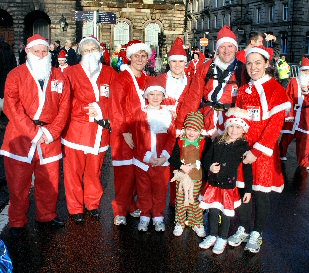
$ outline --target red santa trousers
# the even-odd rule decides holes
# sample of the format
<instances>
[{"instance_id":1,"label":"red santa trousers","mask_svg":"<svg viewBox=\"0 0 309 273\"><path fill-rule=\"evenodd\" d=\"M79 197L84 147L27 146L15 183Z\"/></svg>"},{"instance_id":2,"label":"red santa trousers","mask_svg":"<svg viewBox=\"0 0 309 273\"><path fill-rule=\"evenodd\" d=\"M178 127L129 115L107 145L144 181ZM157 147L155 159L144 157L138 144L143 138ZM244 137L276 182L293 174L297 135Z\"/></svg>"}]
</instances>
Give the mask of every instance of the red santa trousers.
<instances>
[{"instance_id":1,"label":"red santa trousers","mask_svg":"<svg viewBox=\"0 0 309 273\"><path fill-rule=\"evenodd\" d=\"M162 166L154 167L150 166L147 172L146 172L138 167L135 167L136 179L138 198L137 204L139 209L141 210L141 216L145 216L150 217L152 212L152 217L160 217L164 216L164 211L166 207L166 200L168 189L168 184L170 177L170 168L167 166Z\"/></svg>"},{"instance_id":2,"label":"red santa trousers","mask_svg":"<svg viewBox=\"0 0 309 273\"><path fill-rule=\"evenodd\" d=\"M113 212L114 210L114 216L126 216L130 212L134 212L137 208L134 199L136 195L136 187L135 176L134 165L124 165L122 166L114 166L114 178L115 198L112 202Z\"/></svg>"},{"instance_id":3,"label":"red santa trousers","mask_svg":"<svg viewBox=\"0 0 309 273\"><path fill-rule=\"evenodd\" d=\"M103 189L101 179L102 166L104 161L105 152L99 153L98 155L86 154L83 151L72 149L64 145L64 182L66 194L67 207L70 214L84 213L84 206L89 210L98 209L100 205L100 201L103 194Z\"/></svg>"},{"instance_id":4,"label":"red santa trousers","mask_svg":"<svg viewBox=\"0 0 309 273\"><path fill-rule=\"evenodd\" d=\"M281 137L280 144L279 143L280 151L280 157L286 157L287 153L287 150L289 145L295 137L295 134L283 133Z\"/></svg>"},{"instance_id":5,"label":"red santa trousers","mask_svg":"<svg viewBox=\"0 0 309 273\"><path fill-rule=\"evenodd\" d=\"M308 166L309 168L309 134L304 133L297 131L295 131L296 145L296 151L297 159L299 166L307 168Z\"/></svg>"},{"instance_id":6,"label":"red santa trousers","mask_svg":"<svg viewBox=\"0 0 309 273\"><path fill-rule=\"evenodd\" d=\"M59 161L52 162L47 164L41 165L39 159L38 152L36 151L31 164L19 161L5 156L4 159L4 164L6 172L6 177L10 194L10 198L9 211L8 209L10 227L22 227L26 225L28 221L27 215L29 207L29 193L32 181L32 173L35 177L34 186L34 194L36 205L36 220L42 222L46 222L50 221L56 217L56 205L58 198L58 189L60 173L59 172Z\"/></svg>"}]
</instances>

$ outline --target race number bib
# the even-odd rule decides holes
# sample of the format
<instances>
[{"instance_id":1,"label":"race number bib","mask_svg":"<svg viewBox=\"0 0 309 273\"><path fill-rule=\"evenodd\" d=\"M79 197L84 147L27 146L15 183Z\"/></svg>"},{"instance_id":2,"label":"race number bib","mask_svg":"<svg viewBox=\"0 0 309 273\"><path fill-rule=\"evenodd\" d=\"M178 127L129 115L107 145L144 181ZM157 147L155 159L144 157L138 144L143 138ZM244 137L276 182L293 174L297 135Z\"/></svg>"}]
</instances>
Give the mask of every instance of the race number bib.
<instances>
[{"instance_id":1,"label":"race number bib","mask_svg":"<svg viewBox=\"0 0 309 273\"><path fill-rule=\"evenodd\" d=\"M261 115L260 107L256 106L247 106L247 111L249 115L249 119L252 121L260 121L260 113Z\"/></svg>"},{"instance_id":2,"label":"race number bib","mask_svg":"<svg viewBox=\"0 0 309 273\"><path fill-rule=\"evenodd\" d=\"M110 91L109 86L110 85L104 84L102 85L100 85L100 96L103 96L109 98Z\"/></svg>"},{"instance_id":3,"label":"race number bib","mask_svg":"<svg viewBox=\"0 0 309 273\"><path fill-rule=\"evenodd\" d=\"M62 93L63 89L63 81L53 80L51 82L51 91L53 92Z\"/></svg>"}]
</instances>

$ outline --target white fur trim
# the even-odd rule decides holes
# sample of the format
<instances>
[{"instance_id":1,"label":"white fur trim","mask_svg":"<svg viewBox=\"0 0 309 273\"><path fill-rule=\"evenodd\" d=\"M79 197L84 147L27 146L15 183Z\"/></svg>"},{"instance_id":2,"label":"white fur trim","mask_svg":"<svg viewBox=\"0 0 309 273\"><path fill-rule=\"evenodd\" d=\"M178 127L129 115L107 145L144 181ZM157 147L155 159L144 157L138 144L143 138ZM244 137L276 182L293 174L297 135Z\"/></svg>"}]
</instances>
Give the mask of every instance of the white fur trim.
<instances>
[{"instance_id":1,"label":"white fur trim","mask_svg":"<svg viewBox=\"0 0 309 273\"><path fill-rule=\"evenodd\" d=\"M270 187L265 187L261 185L252 185L252 190L257 191L268 193L272 191L274 191L280 193L283 191L284 187L284 185L283 185L279 187L272 186Z\"/></svg>"},{"instance_id":2,"label":"white fur trim","mask_svg":"<svg viewBox=\"0 0 309 273\"><path fill-rule=\"evenodd\" d=\"M126 53L126 57L129 59L131 56L139 51L143 50L147 52L148 56L148 60L150 58L152 54L152 50L151 50L150 46L144 43L135 43L137 44L133 44L128 47L127 48Z\"/></svg>"},{"instance_id":3,"label":"white fur trim","mask_svg":"<svg viewBox=\"0 0 309 273\"><path fill-rule=\"evenodd\" d=\"M150 86L145 90L144 97L145 99L149 92L150 93L152 91L161 91L164 95L165 96L166 94L165 89L161 86Z\"/></svg>"},{"instance_id":4,"label":"white fur trim","mask_svg":"<svg viewBox=\"0 0 309 273\"><path fill-rule=\"evenodd\" d=\"M164 157L162 156L166 157L166 161L167 160L170 158L170 154L165 150L163 150L160 157Z\"/></svg>"},{"instance_id":5,"label":"white fur trim","mask_svg":"<svg viewBox=\"0 0 309 273\"><path fill-rule=\"evenodd\" d=\"M38 39L36 40L35 40L27 44L26 48L28 48L28 49L36 45L44 45L48 47L49 47L49 43L46 41L42 39Z\"/></svg>"},{"instance_id":6,"label":"white fur trim","mask_svg":"<svg viewBox=\"0 0 309 273\"><path fill-rule=\"evenodd\" d=\"M168 57L168 62L172 61L176 61L178 60L187 62L187 56L181 55L172 55Z\"/></svg>"},{"instance_id":7,"label":"white fur trim","mask_svg":"<svg viewBox=\"0 0 309 273\"><path fill-rule=\"evenodd\" d=\"M254 148L262 152L266 155L268 156L272 156L273 152L273 149L271 149L257 142L253 145L253 149Z\"/></svg>"},{"instance_id":8,"label":"white fur trim","mask_svg":"<svg viewBox=\"0 0 309 273\"><path fill-rule=\"evenodd\" d=\"M261 48L255 47L253 47L246 51L246 57L251 53L258 53L265 57L268 61L270 58L270 57L269 53L265 50Z\"/></svg>"},{"instance_id":9,"label":"white fur trim","mask_svg":"<svg viewBox=\"0 0 309 273\"><path fill-rule=\"evenodd\" d=\"M146 172L148 171L149 167L149 166L135 158L133 158L133 164Z\"/></svg>"},{"instance_id":10,"label":"white fur trim","mask_svg":"<svg viewBox=\"0 0 309 273\"><path fill-rule=\"evenodd\" d=\"M126 70L129 66L126 64L122 64L120 67L120 71L122 72Z\"/></svg>"},{"instance_id":11,"label":"white fur trim","mask_svg":"<svg viewBox=\"0 0 309 273\"><path fill-rule=\"evenodd\" d=\"M249 127L249 126L243 119L239 118L228 118L225 123L225 128L226 128L234 124L236 124L242 127L247 134Z\"/></svg>"},{"instance_id":12,"label":"white fur trim","mask_svg":"<svg viewBox=\"0 0 309 273\"><path fill-rule=\"evenodd\" d=\"M300 68L301 72L303 70L309 70L309 66L301 66Z\"/></svg>"},{"instance_id":13,"label":"white fur trim","mask_svg":"<svg viewBox=\"0 0 309 273\"><path fill-rule=\"evenodd\" d=\"M144 162L149 163L150 161L151 156L152 158L153 153L151 151L147 151L145 155L143 160Z\"/></svg>"},{"instance_id":14,"label":"white fur trim","mask_svg":"<svg viewBox=\"0 0 309 273\"><path fill-rule=\"evenodd\" d=\"M228 37L224 37L220 39L219 39L216 44L216 50L218 50L218 49L223 43L227 42L231 43L236 46L236 47L238 51L238 45L237 41L232 38Z\"/></svg>"},{"instance_id":15,"label":"white fur trim","mask_svg":"<svg viewBox=\"0 0 309 273\"><path fill-rule=\"evenodd\" d=\"M113 160L112 162L113 166L124 166L133 165L133 157L132 159L122 160Z\"/></svg>"},{"instance_id":16,"label":"white fur trim","mask_svg":"<svg viewBox=\"0 0 309 273\"><path fill-rule=\"evenodd\" d=\"M227 216L231 217L235 216L235 211L233 210L229 210L224 208L224 207L221 203L217 202L209 203L211 204L201 201L199 205L200 208L205 209L215 208L220 210L221 211ZM235 201L234 204L234 208L237 208L239 206L237 201Z\"/></svg>"},{"instance_id":17,"label":"white fur trim","mask_svg":"<svg viewBox=\"0 0 309 273\"><path fill-rule=\"evenodd\" d=\"M97 140L96 138L95 146L93 147L83 145L71 142L61 138L61 143L66 146L75 150L79 150L82 151L86 154L91 153L89 154L97 155L108 150L109 145L104 146L102 147L98 147L97 144ZM98 125L98 129L101 131L100 127L103 129L102 127ZM98 137L98 132L97 135ZM100 134L99 135L100 137Z\"/></svg>"}]
</instances>

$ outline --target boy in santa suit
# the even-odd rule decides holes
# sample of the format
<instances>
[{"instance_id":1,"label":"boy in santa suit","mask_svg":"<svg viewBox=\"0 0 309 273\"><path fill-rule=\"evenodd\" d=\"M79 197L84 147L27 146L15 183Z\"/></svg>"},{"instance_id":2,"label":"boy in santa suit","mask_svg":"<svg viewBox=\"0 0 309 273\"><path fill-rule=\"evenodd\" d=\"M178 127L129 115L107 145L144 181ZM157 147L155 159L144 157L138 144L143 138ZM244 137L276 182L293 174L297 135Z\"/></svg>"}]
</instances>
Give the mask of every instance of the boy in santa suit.
<instances>
[{"instance_id":1,"label":"boy in santa suit","mask_svg":"<svg viewBox=\"0 0 309 273\"><path fill-rule=\"evenodd\" d=\"M60 68L61 72L64 72L65 69L69 67L69 65L67 63L67 55L65 51L63 50L61 50L58 55L59 70Z\"/></svg>"},{"instance_id":2,"label":"boy in santa suit","mask_svg":"<svg viewBox=\"0 0 309 273\"><path fill-rule=\"evenodd\" d=\"M140 218L140 222L138 225L138 231L147 231L151 216L156 231L165 231L164 216L164 211L166 207L166 197L168 189L168 182L170 177L169 172L169 165L168 160L172 152L175 142L175 129L171 112L164 105L160 106L165 94L164 82L157 78L149 77L147 81L144 96L147 100L148 104L140 111L135 115L130 123L130 130L132 133L132 140L135 145L134 152L134 159L137 189L138 198L137 205L141 211Z\"/></svg>"},{"instance_id":3,"label":"boy in santa suit","mask_svg":"<svg viewBox=\"0 0 309 273\"><path fill-rule=\"evenodd\" d=\"M177 116L176 123L176 129L181 129L183 125L187 113L201 109L200 111L204 114L205 134L213 138L224 131L225 113L229 108L234 106L236 100L239 87L246 82L244 71L243 63L237 60L235 56L238 46L236 36L229 26L225 25L218 33L218 39L216 45L216 57L208 61L200 66L185 97Z\"/></svg>"},{"instance_id":4,"label":"boy in santa suit","mask_svg":"<svg viewBox=\"0 0 309 273\"><path fill-rule=\"evenodd\" d=\"M288 147L292 140L296 137L296 151L298 163L301 166L307 168L309 171L309 149L308 145L309 141L309 93L308 89L309 85L309 59L303 56L299 74L296 78L291 79L287 87L286 92L289 98L292 105L288 115L286 116L284 125L282 131L282 135L280 143L280 156L283 161L287 160L286 156Z\"/></svg>"},{"instance_id":5,"label":"boy in santa suit","mask_svg":"<svg viewBox=\"0 0 309 273\"><path fill-rule=\"evenodd\" d=\"M65 70L66 75L69 79L72 93L71 100L70 118L62 135L62 142L64 146L65 157L64 158L64 184L66 192L66 198L68 210L71 216L76 223L81 223L85 221L84 214L84 208L87 209L90 215L98 219L100 216L99 206L103 191L101 180L101 172L105 154L109 146L109 126L108 105L110 86L117 74L112 68L101 64L100 59L101 58L100 45L96 38L90 36L82 39L79 44L79 50L82 57L80 64L72 66Z\"/></svg>"},{"instance_id":6,"label":"boy in santa suit","mask_svg":"<svg viewBox=\"0 0 309 273\"><path fill-rule=\"evenodd\" d=\"M175 41L169 52L168 60L170 69L167 73L162 74L157 77L164 82L165 86L166 94L162 104L167 105L167 107L173 114L175 119L177 115L186 92L187 91L192 79L187 77L184 71L187 63L187 55L183 45L184 45L183 41L179 36ZM176 183L170 183L170 205L175 208L176 190ZM177 132L180 136L181 131Z\"/></svg>"},{"instance_id":7,"label":"boy in santa suit","mask_svg":"<svg viewBox=\"0 0 309 273\"><path fill-rule=\"evenodd\" d=\"M120 68L124 71L121 72L111 86L111 94L109 107L110 111L110 117L112 130L111 139L112 156L114 169L115 198L112 202L112 206L114 211L114 225L126 224L126 217L128 213L134 213L137 209L134 201L135 193L135 175L133 161L133 149L135 146L132 140L132 132L130 128L132 117L136 116L146 105L142 90L144 90L147 76L143 71L148 60L151 55L151 50L150 46L138 40L133 40L128 43L126 53L126 57L130 60L130 65L124 65ZM132 215L139 217L139 212Z\"/></svg>"},{"instance_id":8,"label":"boy in santa suit","mask_svg":"<svg viewBox=\"0 0 309 273\"><path fill-rule=\"evenodd\" d=\"M64 76L57 68L51 67L51 56L48 49L49 45L46 39L40 35L36 34L28 38L26 49L27 57L26 63L19 66L11 71L8 76L5 87L5 102L3 111L9 120L0 153L5 156L4 161L6 172L6 177L10 194L9 215L10 232L14 237L23 234L28 220L27 215L29 207L28 197L33 173L35 177L34 183L36 207L36 221L41 222L47 222L57 227L64 226L64 222L56 215L56 205L58 197L58 188L60 173L60 166L59 161L62 157L60 135L66 123L69 114L70 104L69 84Z\"/></svg>"}]
</instances>

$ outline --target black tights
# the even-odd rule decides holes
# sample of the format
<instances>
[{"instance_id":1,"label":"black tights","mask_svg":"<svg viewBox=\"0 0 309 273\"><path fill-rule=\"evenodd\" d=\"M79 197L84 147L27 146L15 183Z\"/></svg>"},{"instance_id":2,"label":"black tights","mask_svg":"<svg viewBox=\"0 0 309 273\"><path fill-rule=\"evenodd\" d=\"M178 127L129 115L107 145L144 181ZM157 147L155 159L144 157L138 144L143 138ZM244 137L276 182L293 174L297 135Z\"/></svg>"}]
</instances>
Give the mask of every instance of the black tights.
<instances>
[{"instance_id":1,"label":"black tights","mask_svg":"<svg viewBox=\"0 0 309 273\"><path fill-rule=\"evenodd\" d=\"M209 210L209 219L210 231L210 235L214 236L218 236L224 239L227 239L230 225L230 217L227 216L222 213L219 209L211 208ZM221 215L221 220L220 231L220 235L219 232L219 215Z\"/></svg>"},{"instance_id":2,"label":"black tights","mask_svg":"<svg viewBox=\"0 0 309 273\"><path fill-rule=\"evenodd\" d=\"M252 230L261 233L264 229L266 225L270 209L270 204L269 193L261 192L257 191L253 191L252 195L254 199L255 211L255 215L254 226ZM242 203L240 207L236 210L239 212L240 220L240 225L244 227L247 233L248 232L249 233L251 229L252 211L252 200L248 203Z\"/></svg>"}]
</instances>

